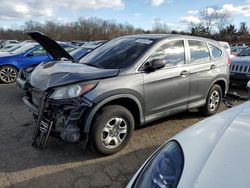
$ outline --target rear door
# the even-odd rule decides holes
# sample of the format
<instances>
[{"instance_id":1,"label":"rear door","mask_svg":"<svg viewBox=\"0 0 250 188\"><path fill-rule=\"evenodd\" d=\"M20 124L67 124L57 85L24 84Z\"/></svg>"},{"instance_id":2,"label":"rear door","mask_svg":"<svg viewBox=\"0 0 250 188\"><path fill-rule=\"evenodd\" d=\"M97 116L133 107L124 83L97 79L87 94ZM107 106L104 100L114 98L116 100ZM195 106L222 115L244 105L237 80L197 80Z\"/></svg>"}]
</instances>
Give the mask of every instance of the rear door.
<instances>
[{"instance_id":1,"label":"rear door","mask_svg":"<svg viewBox=\"0 0 250 188\"><path fill-rule=\"evenodd\" d=\"M216 60L211 55L209 47L207 43L203 41L195 40L188 40L189 56L190 72L190 76L191 80L190 85L189 100L189 104L192 103L203 100L203 103L206 98L207 93L212 82L216 77L218 74ZM193 106L188 106L191 107Z\"/></svg>"},{"instance_id":2,"label":"rear door","mask_svg":"<svg viewBox=\"0 0 250 188\"><path fill-rule=\"evenodd\" d=\"M177 111L182 110L187 108L187 103L189 87L190 80L189 73L189 65L186 64L186 57L185 53L184 40L173 40L164 43L157 48L153 52L146 61L147 62L151 61L154 59L165 59L166 65L164 68L151 72L143 72L144 82L144 89L145 107L146 121L151 119L155 119L162 116L167 115L166 111L173 109Z\"/></svg>"}]
</instances>

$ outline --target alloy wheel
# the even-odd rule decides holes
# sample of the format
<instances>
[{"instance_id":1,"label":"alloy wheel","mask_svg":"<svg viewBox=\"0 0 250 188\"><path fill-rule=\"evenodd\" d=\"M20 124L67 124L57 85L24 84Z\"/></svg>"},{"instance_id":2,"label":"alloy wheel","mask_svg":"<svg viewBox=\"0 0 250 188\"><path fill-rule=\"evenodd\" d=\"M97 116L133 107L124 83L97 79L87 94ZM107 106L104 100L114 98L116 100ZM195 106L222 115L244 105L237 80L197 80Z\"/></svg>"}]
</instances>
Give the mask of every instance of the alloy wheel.
<instances>
[{"instance_id":1,"label":"alloy wheel","mask_svg":"<svg viewBox=\"0 0 250 188\"><path fill-rule=\"evenodd\" d=\"M117 118L113 118L108 121L103 129L101 137L102 144L106 147L110 149L110 148L114 148L118 146L122 143L126 136L128 131L128 127L126 122L123 118L119 117L115 117Z\"/></svg>"},{"instance_id":2,"label":"alloy wheel","mask_svg":"<svg viewBox=\"0 0 250 188\"><path fill-rule=\"evenodd\" d=\"M216 91L213 91L209 99L209 107L211 111L212 111L216 110L219 104L220 100L220 96L219 92L215 90Z\"/></svg>"},{"instance_id":3,"label":"alloy wheel","mask_svg":"<svg viewBox=\"0 0 250 188\"><path fill-rule=\"evenodd\" d=\"M17 76L17 72L14 68L10 67L3 67L0 71L0 77L1 81L3 81L5 83L11 83L15 81Z\"/></svg>"}]
</instances>

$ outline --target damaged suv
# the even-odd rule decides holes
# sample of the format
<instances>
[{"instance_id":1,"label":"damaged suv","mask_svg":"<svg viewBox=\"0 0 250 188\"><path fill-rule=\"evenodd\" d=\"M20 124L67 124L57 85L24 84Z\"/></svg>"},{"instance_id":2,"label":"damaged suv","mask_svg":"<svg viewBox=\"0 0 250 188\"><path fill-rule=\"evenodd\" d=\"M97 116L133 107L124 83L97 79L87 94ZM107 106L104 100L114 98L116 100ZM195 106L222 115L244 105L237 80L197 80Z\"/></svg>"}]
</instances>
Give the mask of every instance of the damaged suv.
<instances>
[{"instance_id":1,"label":"damaged suv","mask_svg":"<svg viewBox=\"0 0 250 188\"><path fill-rule=\"evenodd\" d=\"M71 61L58 61L43 63L36 67L32 73L30 79L31 86L23 100L33 113L36 120L36 124L33 137L33 146L40 148L45 148L49 135L58 137L68 142L81 143L85 146L89 145L98 152L107 155L117 152L127 144L136 126L142 125L157 119L194 108L199 108L204 115L211 115L217 112L222 96L227 92L229 76L229 60L228 55L218 43L212 40L194 37L177 35L148 35L144 34L120 37L112 40L91 52L81 59L79 63L71 63ZM39 37L39 33L34 32L29 34L35 40Z\"/></svg>"}]
</instances>

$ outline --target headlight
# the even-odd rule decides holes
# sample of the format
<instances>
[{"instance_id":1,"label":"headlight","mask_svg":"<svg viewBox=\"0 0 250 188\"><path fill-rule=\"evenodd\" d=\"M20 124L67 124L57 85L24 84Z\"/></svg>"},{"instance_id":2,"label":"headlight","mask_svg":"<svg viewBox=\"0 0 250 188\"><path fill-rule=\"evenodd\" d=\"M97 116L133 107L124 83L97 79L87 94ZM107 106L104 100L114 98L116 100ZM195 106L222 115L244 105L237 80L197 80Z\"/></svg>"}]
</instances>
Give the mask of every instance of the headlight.
<instances>
[{"instance_id":1,"label":"headlight","mask_svg":"<svg viewBox=\"0 0 250 188\"><path fill-rule=\"evenodd\" d=\"M78 97L91 90L97 85L97 82L90 82L88 83L81 83L67 86L58 88L54 91L50 97L51 98L55 100L65 99Z\"/></svg>"},{"instance_id":2,"label":"headlight","mask_svg":"<svg viewBox=\"0 0 250 188\"><path fill-rule=\"evenodd\" d=\"M178 184L183 169L184 161L184 156L181 148L179 144L175 141L170 141L153 156L146 165L138 176L135 183L134 182L134 187L152 188L176 188Z\"/></svg>"}]
</instances>

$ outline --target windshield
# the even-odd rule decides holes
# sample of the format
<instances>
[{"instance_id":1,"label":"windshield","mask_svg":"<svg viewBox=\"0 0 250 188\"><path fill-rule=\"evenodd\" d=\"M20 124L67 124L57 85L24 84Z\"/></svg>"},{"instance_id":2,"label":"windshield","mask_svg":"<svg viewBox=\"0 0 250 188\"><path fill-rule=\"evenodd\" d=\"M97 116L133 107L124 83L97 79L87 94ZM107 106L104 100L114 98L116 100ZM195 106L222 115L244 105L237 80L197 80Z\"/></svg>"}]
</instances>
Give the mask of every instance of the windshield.
<instances>
[{"instance_id":1,"label":"windshield","mask_svg":"<svg viewBox=\"0 0 250 188\"><path fill-rule=\"evenodd\" d=\"M34 47L36 45L26 45L22 47L15 50L10 53L12 54L21 54L26 52Z\"/></svg>"},{"instance_id":2,"label":"windshield","mask_svg":"<svg viewBox=\"0 0 250 188\"><path fill-rule=\"evenodd\" d=\"M154 41L150 39L146 39L130 37L122 37L124 38L120 38L114 39L107 43L97 48L81 59L80 63L84 63L90 65L98 67L105 69L118 69L127 68L135 63L136 60L148 49L152 46L153 45L151 45Z\"/></svg>"},{"instance_id":3,"label":"windshield","mask_svg":"<svg viewBox=\"0 0 250 188\"><path fill-rule=\"evenodd\" d=\"M248 49L243 50L238 56L250 56L250 48L246 48Z\"/></svg>"}]
</instances>

